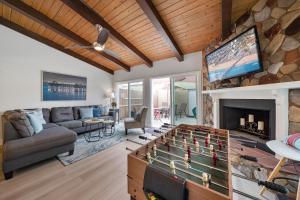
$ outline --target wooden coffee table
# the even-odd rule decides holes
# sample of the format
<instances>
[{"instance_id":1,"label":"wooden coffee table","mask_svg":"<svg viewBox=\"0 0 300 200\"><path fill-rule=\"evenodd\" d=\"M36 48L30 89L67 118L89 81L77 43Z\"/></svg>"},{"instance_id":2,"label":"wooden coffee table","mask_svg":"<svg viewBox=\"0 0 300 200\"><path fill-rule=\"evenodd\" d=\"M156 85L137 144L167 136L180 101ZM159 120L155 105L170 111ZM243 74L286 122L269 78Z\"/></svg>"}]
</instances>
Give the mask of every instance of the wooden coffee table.
<instances>
[{"instance_id":1,"label":"wooden coffee table","mask_svg":"<svg viewBox=\"0 0 300 200\"><path fill-rule=\"evenodd\" d=\"M103 127L103 122L106 120L102 119L89 119L84 121L84 125L86 129L86 133L84 135L86 141L89 142L95 142L99 141L102 137L101 134L101 130ZM99 130L96 133L91 127L95 125L97 125Z\"/></svg>"}]
</instances>

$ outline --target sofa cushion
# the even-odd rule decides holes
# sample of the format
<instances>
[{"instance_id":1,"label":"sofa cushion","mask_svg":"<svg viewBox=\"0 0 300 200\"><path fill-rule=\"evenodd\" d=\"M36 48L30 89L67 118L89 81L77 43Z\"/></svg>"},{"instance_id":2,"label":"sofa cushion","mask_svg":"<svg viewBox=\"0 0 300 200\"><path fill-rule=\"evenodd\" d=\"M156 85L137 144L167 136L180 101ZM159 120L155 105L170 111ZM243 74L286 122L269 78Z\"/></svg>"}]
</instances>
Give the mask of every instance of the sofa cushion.
<instances>
[{"instance_id":1,"label":"sofa cushion","mask_svg":"<svg viewBox=\"0 0 300 200\"><path fill-rule=\"evenodd\" d=\"M77 137L75 132L66 128L62 127L54 127L52 128L45 129L40 132L40 133L35 135L31 137L23 138L9 141L4 144L4 160L11 160L16 159L23 156L34 153L44 151L57 147L75 142Z\"/></svg>"},{"instance_id":2,"label":"sofa cushion","mask_svg":"<svg viewBox=\"0 0 300 200\"><path fill-rule=\"evenodd\" d=\"M29 114L33 115L32 114L36 116L36 118L35 116L36 120L39 120L41 124L46 124L46 122L43 116L43 114L42 109L32 109L28 110L24 110L24 111L27 115Z\"/></svg>"},{"instance_id":3,"label":"sofa cushion","mask_svg":"<svg viewBox=\"0 0 300 200\"><path fill-rule=\"evenodd\" d=\"M50 123L51 121L50 117L51 117L50 113L50 109L46 108L42 108L43 116L43 117L46 122L46 123Z\"/></svg>"},{"instance_id":4,"label":"sofa cushion","mask_svg":"<svg viewBox=\"0 0 300 200\"><path fill-rule=\"evenodd\" d=\"M46 123L48 124L43 124L43 129L53 128L54 127L58 127L58 125L53 123Z\"/></svg>"},{"instance_id":5,"label":"sofa cushion","mask_svg":"<svg viewBox=\"0 0 300 200\"><path fill-rule=\"evenodd\" d=\"M77 106L72 108L73 110L73 115L75 120L77 120L81 119L80 114L80 108L89 108L92 106Z\"/></svg>"},{"instance_id":6,"label":"sofa cushion","mask_svg":"<svg viewBox=\"0 0 300 200\"><path fill-rule=\"evenodd\" d=\"M58 125L63 126L67 128L72 129L82 127L82 121L78 120L71 120L73 121L69 121L61 122L57 123Z\"/></svg>"},{"instance_id":7,"label":"sofa cushion","mask_svg":"<svg viewBox=\"0 0 300 200\"><path fill-rule=\"evenodd\" d=\"M93 118L93 108L80 108L80 118L83 119L88 119Z\"/></svg>"},{"instance_id":8,"label":"sofa cushion","mask_svg":"<svg viewBox=\"0 0 300 200\"><path fill-rule=\"evenodd\" d=\"M9 121L5 120L4 123L3 127L4 127L3 133L4 137L4 142L11 140L18 139L22 137L20 135L14 127Z\"/></svg>"},{"instance_id":9,"label":"sofa cushion","mask_svg":"<svg viewBox=\"0 0 300 200\"><path fill-rule=\"evenodd\" d=\"M33 135L34 134L34 130L29 120L24 112L18 111L8 111L4 113L4 117L11 123L21 137L29 137Z\"/></svg>"},{"instance_id":10,"label":"sofa cushion","mask_svg":"<svg viewBox=\"0 0 300 200\"><path fill-rule=\"evenodd\" d=\"M102 116L101 109L98 107L94 107L93 110L93 117L101 117Z\"/></svg>"},{"instance_id":11,"label":"sofa cushion","mask_svg":"<svg viewBox=\"0 0 300 200\"><path fill-rule=\"evenodd\" d=\"M42 122L39 114L36 113L38 112L29 112L31 113L26 113L27 117L28 117L31 124L34 130L35 134L36 134L42 131L43 129L43 124Z\"/></svg>"},{"instance_id":12,"label":"sofa cushion","mask_svg":"<svg viewBox=\"0 0 300 200\"><path fill-rule=\"evenodd\" d=\"M51 109L51 116L52 122L56 123L59 122L69 121L74 120L73 111L71 107L56 107Z\"/></svg>"}]
</instances>

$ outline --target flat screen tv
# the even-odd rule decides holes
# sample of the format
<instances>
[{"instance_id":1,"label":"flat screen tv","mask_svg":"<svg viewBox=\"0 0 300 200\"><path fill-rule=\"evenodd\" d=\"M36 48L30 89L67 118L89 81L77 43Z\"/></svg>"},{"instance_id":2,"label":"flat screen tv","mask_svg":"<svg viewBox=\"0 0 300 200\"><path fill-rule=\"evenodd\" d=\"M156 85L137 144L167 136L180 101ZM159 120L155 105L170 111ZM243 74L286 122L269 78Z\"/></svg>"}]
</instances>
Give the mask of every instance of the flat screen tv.
<instances>
[{"instance_id":1,"label":"flat screen tv","mask_svg":"<svg viewBox=\"0 0 300 200\"><path fill-rule=\"evenodd\" d=\"M260 55L260 48L256 28L255 26L250 28L236 37L226 43L217 49L213 51L206 55L206 61L208 68L208 76L209 82L213 82L219 80L223 80L231 78L236 77L242 76L251 73L255 73L263 70Z\"/></svg>"}]
</instances>

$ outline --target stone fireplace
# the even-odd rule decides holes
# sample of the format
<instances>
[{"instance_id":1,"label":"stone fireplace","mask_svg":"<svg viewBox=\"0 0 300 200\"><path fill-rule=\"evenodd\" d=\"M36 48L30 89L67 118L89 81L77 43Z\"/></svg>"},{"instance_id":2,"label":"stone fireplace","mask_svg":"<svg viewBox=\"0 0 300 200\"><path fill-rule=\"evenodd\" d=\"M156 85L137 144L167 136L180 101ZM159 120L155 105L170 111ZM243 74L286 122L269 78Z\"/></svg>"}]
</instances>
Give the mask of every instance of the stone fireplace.
<instances>
[{"instance_id":1,"label":"stone fireplace","mask_svg":"<svg viewBox=\"0 0 300 200\"><path fill-rule=\"evenodd\" d=\"M217 128L227 127L229 129L233 129L237 128L239 122L238 118L242 117L247 118L247 114L254 114L258 120L259 119L265 122L269 139L285 139L289 133L289 90L291 89L300 87L300 82L291 82L287 83L281 83L264 85L260 85L244 87L221 89L205 91L201 92L205 95L209 95L211 99L212 104L210 113L212 121L212 125ZM231 116L224 116L224 108L227 115ZM237 118L233 120L229 120L232 118Z\"/></svg>"},{"instance_id":2,"label":"stone fireplace","mask_svg":"<svg viewBox=\"0 0 300 200\"><path fill-rule=\"evenodd\" d=\"M270 140L275 139L275 133L276 111L275 100L269 99L219 99L219 120L220 128L231 130L237 130L248 133L266 140ZM249 115L253 116L254 120L250 127L249 119ZM241 119L243 119L245 124L244 128L241 128ZM263 129L262 126L258 127L258 123L263 124Z\"/></svg>"}]
</instances>

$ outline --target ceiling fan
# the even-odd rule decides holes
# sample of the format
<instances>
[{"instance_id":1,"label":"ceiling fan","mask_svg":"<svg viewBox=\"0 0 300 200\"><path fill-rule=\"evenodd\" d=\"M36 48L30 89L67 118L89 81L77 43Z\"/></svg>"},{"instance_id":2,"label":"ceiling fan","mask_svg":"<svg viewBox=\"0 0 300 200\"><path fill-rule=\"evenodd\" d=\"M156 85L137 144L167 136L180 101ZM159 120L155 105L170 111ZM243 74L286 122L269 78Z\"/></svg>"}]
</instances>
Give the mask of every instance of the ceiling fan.
<instances>
[{"instance_id":1,"label":"ceiling fan","mask_svg":"<svg viewBox=\"0 0 300 200\"><path fill-rule=\"evenodd\" d=\"M96 41L92 43L93 44L88 46L80 45L76 45L65 47L65 49L83 48L88 49L93 49L99 52L103 51L104 52L114 57L119 58L120 56L115 52L111 50L105 48L105 43L107 42L109 35L109 30L105 28L98 24L95 25L97 32L98 30L98 36Z\"/></svg>"}]
</instances>

